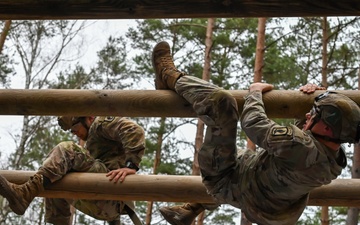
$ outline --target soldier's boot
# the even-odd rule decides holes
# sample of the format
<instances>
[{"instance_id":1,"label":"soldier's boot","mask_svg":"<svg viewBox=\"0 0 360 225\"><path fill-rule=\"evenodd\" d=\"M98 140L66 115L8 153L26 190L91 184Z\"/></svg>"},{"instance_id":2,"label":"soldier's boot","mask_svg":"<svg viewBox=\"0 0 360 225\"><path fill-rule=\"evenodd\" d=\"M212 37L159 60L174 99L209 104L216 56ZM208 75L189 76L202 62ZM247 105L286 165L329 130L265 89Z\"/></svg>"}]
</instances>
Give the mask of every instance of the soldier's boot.
<instances>
[{"instance_id":1,"label":"soldier's boot","mask_svg":"<svg viewBox=\"0 0 360 225\"><path fill-rule=\"evenodd\" d=\"M181 206L165 207L160 208L159 210L163 216L166 220L168 222L172 225L191 225L194 220L199 214L205 210L205 209L201 204L197 203L185 203L185 204Z\"/></svg>"},{"instance_id":2,"label":"soldier's boot","mask_svg":"<svg viewBox=\"0 0 360 225\"><path fill-rule=\"evenodd\" d=\"M19 215L23 215L31 202L39 193L44 190L43 183L43 178L41 174L36 174L32 177L25 183L20 185L8 182L6 178L0 175L0 195L6 198L9 203L9 206L13 212Z\"/></svg>"},{"instance_id":3,"label":"soldier's boot","mask_svg":"<svg viewBox=\"0 0 360 225\"><path fill-rule=\"evenodd\" d=\"M169 44L167 42L163 41L164 42L159 42L154 48L152 54L152 61L153 67L155 71L155 85L156 89L168 89L175 90L175 85L177 80L182 76L186 75L186 74L177 70L174 64L173 59L171 55L170 48Z\"/></svg>"}]
</instances>

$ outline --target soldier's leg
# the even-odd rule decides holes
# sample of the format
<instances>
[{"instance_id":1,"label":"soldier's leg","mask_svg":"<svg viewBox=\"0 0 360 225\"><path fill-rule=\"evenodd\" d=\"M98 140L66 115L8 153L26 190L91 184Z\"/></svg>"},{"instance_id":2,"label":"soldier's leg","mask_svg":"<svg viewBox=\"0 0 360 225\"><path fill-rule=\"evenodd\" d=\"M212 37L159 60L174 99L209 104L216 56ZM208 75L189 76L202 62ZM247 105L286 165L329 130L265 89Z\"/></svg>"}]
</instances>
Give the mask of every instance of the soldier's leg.
<instances>
[{"instance_id":1,"label":"soldier's leg","mask_svg":"<svg viewBox=\"0 0 360 225\"><path fill-rule=\"evenodd\" d=\"M94 160L90 156L82 147L78 145L73 142L61 142L50 151L46 159L43 163L38 172L44 175L51 183L55 181L60 179L70 171L87 171L92 165ZM55 225L66 224L70 224L71 212L71 205L72 201L65 199L46 199L46 205L45 220L47 223L51 223ZM74 166L77 169L73 169Z\"/></svg>"},{"instance_id":2,"label":"soldier's leg","mask_svg":"<svg viewBox=\"0 0 360 225\"><path fill-rule=\"evenodd\" d=\"M78 210L85 214L90 216L96 219L107 221L113 221L118 219L122 211L122 202L117 201L113 200L84 200L76 199L78 200L74 200L73 206Z\"/></svg>"},{"instance_id":3,"label":"soldier's leg","mask_svg":"<svg viewBox=\"0 0 360 225\"><path fill-rule=\"evenodd\" d=\"M208 126L207 132L204 144L206 147L202 149L199 154L200 167L204 183L208 189L213 190L213 186L218 185L219 179L224 178L223 174L232 169L236 163L235 161L236 155L236 133L238 118L237 104L234 98L227 92L218 87L203 80L194 77L188 76L184 73L176 69L171 56L169 46L166 42L162 42L155 46L153 53L153 63L156 75L155 82L157 89L169 89L174 90L191 104L201 120ZM162 208L161 212L170 224L190 224L193 219L201 212L208 208L214 209L218 206L217 204L211 205L206 205L195 203L190 204L188 203L181 206Z\"/></svg>"},{"instance_id":4,"label":"soldier's leg","mask_svg":"<svg viewBox=\"0 0 360 225\"><path fill-rule=\"evenodd\" d=\"M39 173L46 177L52 182L60 179L70 171L85 172L105 173L108 171L104 164L90 156L89 152L82 147L72 142L61 142L50 152L47 158L43 163L39 170ZM119 202L117 201L76 200L70 203L77 209L92 217L103 220L110 221L119 217L120 213ZM47 218L49 223L52 220L59 220L63 214L64 218L66 218L68 214L68 207L65 207L66 202L67 201L59 199L51 210L53 211ZM64 206L63 209L56 207L61 204ZM50 218L52 214L57 218ZM50 210L50 206L46 208Z\"/></svg>"},{"instance_id":5,"label":"soldier's leg","mask_svg":"<svg viewBox=\"0 0 360 225\"><path fill-rule=\"evenodd\" d=\"M165 42L160 42L154 48L152 56L152 60L155 71L155 83L157 89L168 89L176 91L179 95L185 98L192 105L198 116L207 126L207 130L203 147L198 156L203 158L200 162L200 168L205 181L214 176L222 176L229 168L231 169L236 163L236 142L237 124L239 118L237 104L234 98L226 91L210 83L192 76L188 76L184 73L178 70L174 65L170 50L170 46Z\"/></svg>"},{"instance_id":6,"label":"soldier's leg","mask_svg":"<svg viewBox=\"0 0 360 225\"><path fill-rule=\"evenodd\" d=\"M152 55L152 60L155 73L155 83L157 89L168 89L176 91L179 95L185 98L192 105L198 116L207 126L207 129L203 147L198 156L204 160L199 160L202 175L206 181L213 177L222 176L229 169L233 168L236 163L236 141L237 125L239 117L238 112L237 103L233 97L226 91L210 83L192 76L188 76L184 73L178 70L174 64L171 54L169 44L165 42L160 42L154 47ZM210 180L216 180L214 177Z\"/></svg>"},{"instance_id":7,"label":"soldier's leg","mask_svg":"<svg viewBox=\"0 0 360 225\"><path fill-rule=\"evenodd\" d=\"M82 147L71 141L61 142L51 150L47 157L40 168L39 168L38 172L49 179L51 183L56 181L60 179L69 172L72 171L82 172L89 171L94 165L97 161L92 157L90 156L89 152Z\"/></svg>"},{"instance_id":8,"label":"soldier's leg","mask_svg":"<svg viewBox=\"0 0 360 225\"><path fill-rule=\"evenodd\" d=\"M45 201L45 221L52 224L57 225L71 225L71 221L70 221L72 214L71 207L70 203L71 204L72 200L53 198L46 198Z\"/></svg>"},{"instance_id":9,"label":"soldier's leg","mask_svg":"<svg viewBox=\"0 0 360 225\"><path fill-rule=\"evenodd\" d=\"M45 221L52 224L57 225L72 225L71 221L72 211L75 211L75 209L72 205L78 201L69 199L46 198L46 206ZM82 201L84 207L89 209L89 211L83 213L94 217L95 213L93 212L96 211L93 206L94 204L97 209L96 202L106 202L104 201ZM110 213L108 217L104 216L98 219L106 220L113 219L107 223L110 225L120 225L120 216L118 213L115 217L117 218L111 217L114 215ZM103 211L101 212L105 214L110 211L106 207L102 207L101 210L107 210L107 212ZM118 207L116 206L110 208L118 209Z\"/></svg>"},{"instance_id":10,"label":"soldier's leg","mask_svg":"<svg viewBox=\"0 0 360 225\"><path fill-rule=\"evenodd\" d=\"M8 182L4 176L0 176L0 194L8 200L10 208L16 213L20 215L24 214L25 211L34 198L49 184L62 178L62 176L72 169L80 171L85 171L92 166L94 160L79 146L71 142L62 142L52 150L40 169L38 170L36 174L29 179L26 183L19 185Z\"/></svg>"},{"instance_id":11,"label":"soldier's leg","mask_svg":"<svg viewBox=\"0 0 360 225\"><path fill-rule=\"evenodd\" d=\"M199 164L204 184L211 194L215 194L221 187L223 183L228 181L228 178L236 167L237 161L237 153L236 138L237 134L238 112L237 103L233 96L228 92L218 88L206 82L190 76L184 76L177 80L175 87L177 93L184 97L192 105L198 116L207 126L204 142L199 152Z\"/></svg>"}]
</instances>

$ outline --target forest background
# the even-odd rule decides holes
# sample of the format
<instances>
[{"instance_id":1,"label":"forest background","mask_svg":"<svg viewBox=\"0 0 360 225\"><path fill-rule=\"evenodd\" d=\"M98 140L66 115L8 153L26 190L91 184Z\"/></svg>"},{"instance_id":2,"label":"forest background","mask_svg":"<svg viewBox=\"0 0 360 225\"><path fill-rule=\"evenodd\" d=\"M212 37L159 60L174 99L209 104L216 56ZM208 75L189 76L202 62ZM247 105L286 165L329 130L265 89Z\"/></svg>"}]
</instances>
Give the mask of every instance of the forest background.
<instances>
[{"instance_id":1,"label":"forest background","mask_svg":"<svg viewBox=\"0 0 360 225\"><path fill-rule=\"evenodd\" d=\"M193 19L97 21L44 21L11 21L9 30L3 29L1 35L7 34L0 57L0 84L2 88L39 89L154 89L153 81L154 73L151 63L151 50L156 43L164 40L170 42L175 63L179 68L194 76L204 77L203 73L208 72L210 81L226 89L246 89L254 80L259 20L254 18L237 19ZM274 85L276 89L293 90L309 82L323 85L331 89L358 89L360 56L360 17L333 17L329 18L266 18L264 45L261 51L264 55L261 65L261 80ZM196 118L133 118L146 129L147 150L141 165L140 174L169 174L186 175L199 173L196 162L196 151L202 139L203 129ZM57 125L56 116L1 116L0 157L0 165L2 170L36 170L51 149L60 141L69 140L78 141L71 134L63 132ZM329 207L328 216L324 219L321 214L322 207L307 207L298 224L357 224L358 218L358 209L343 207ZM0 224L44 224L44 203L42 198L37 198L22 217L14 215L8 207L5 200L0 198ZM197 224L246 224L238 209L225 205L214 211L208 212L197 220ZM137 202L137 210L147 224L167 224L159 213L159 207L175 204L164 202ZM347 146L348 166L340 177L353 177L357 165L353 163L354 150L359 146ZM84 215L76 211L72 224L107 224ZM244 134L239 126L238 145L243 148L248 144ZM288 123L294 120L276 119L278 123ZM125 215L122 219L123 224L132 224ZM204 72L209 58L211 66ZM0 23L5 29L7 20ZM209 23L211 27L211 35L209 35Z\"/></svg>"}]
</instances>

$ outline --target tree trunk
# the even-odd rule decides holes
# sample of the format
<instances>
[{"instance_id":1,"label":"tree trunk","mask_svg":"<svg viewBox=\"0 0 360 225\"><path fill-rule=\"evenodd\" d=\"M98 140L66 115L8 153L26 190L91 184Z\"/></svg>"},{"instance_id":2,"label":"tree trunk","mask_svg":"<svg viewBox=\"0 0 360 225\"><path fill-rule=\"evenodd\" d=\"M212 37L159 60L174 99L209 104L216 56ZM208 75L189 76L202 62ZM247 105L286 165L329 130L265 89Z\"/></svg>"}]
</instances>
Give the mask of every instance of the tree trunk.
<instances>
[{"instance_id":1,"label":"tree trunk","mask_svg":"<svg viewBox=\"0 0 360 225\"><path fill-rule=\"evenodd\" d=\"M0 39L0 54L2 53L3 47L7 36L10 29L11 21L12 20L6 20L4 26L4 27L1 34Z\"/></svg>"},{"instance_id":2,"label":"tree trunk","mask_svg":"<svg viewBox=\"0 0 360 225\"><path fill-rule=\"evenodd\" d=\"M264 61L265 41L265 40L266 18L258 18L258 32L256 48L256 53L254 69L254 82L261 82L262 80L262 70L264 66ZM247 144L246 148L251 150L256 151L256 146L247 136ZM241 221L241 225L250 225L252 224L246 217L242 212Z\"/></svg>"},{"instance_id":3,"label":"tree trunk","mask_svg":"<svg viewBox=\"0 0 360 225\"><path fill-rule=\"evenodd\" d=\"M153 174L157 174L157 169L160 164L161 160L161 150L163 138L164 131L166 118L164 117L162 117L160 121L160 127L158 133L157 141L156 152L154 162L153 170ZM151 225L152 215L153 201L149 201L147 202L146 219L145 224L147 225Z\"/></svg>"},{"instance_id":4,"label":"tree trunk","mask_svg":"<svg viewBox=\"0 0 360 225\"><path fill-rule=\"evenodd\" d=\"M322 28L323 32L322 43L322 86L326 88L328 87L327 82L327 45L328 41L327 26L327 19L325 16L323 19ZM323 206L321 212L321 224L324 225L328 225L329 223L328 206Z\"/></svg>"},{"instance_id":5,"label":"tree trunk","mask_svg":"<svg viewBox=\"0 0 360 225\"><path fill-rule=\"evenodd\" d=\"M327 24L327 17L324 17L323 19L322 30L323 28L322 47L322 85L323 87L328 88L327 79L327 62L328 64L327 55L327 47L328 41Z\"/></svg>"},{"instance_id":6,"label":"tree trunk","mask_svg":"<svg viewBox=\"0 0 360 225\"><path fill-rule=\"evenodd\" d=\"M262 78L262 70L264 66L264 62L265 42L265 36L266 22L266 18L258 18L258 32L256 49L256 53L254 69L254 82L261 82Z\"/></svg>"},{"instance_id":7,"label":"tree trunk","mask_svg":"<svg viewBox=\"0 0 360 225\"><path fill-rule=\"evenodd\" d=\"M321 212L321 224L324 225L329 225L329 221L328 208L327 206L323 206Z\"/></svg>"},{"instance_id":8,"label":"tree trunk","mask_svg":"<svg viewBox=\"0 0 360 225\"><path fill-rule=\"evenodd\" d=\"M353 157L353 164L351 172L352 176L353 179L357 179L360 178L360 146L359 144L355 144L354 146ZM350 207L348 210L347 214L346 225L357 225L358 223L359 212L359 208L357 207ZM360 69L359 67L358 74L358 89L360 89Z\"/></svg>"},{"instance_id":9,"label":"tree trunk","mask_svg":"<svg viewBox=\"0 0 360 225\"><path fill-rule=\"evenodd\" d=\"M211 57L211 50L213 42L212 40L213 28L215 23L215 19L213 18L209 18L208 21L206 33L205 46L205 50L204 65L203 70L202 79L209 81L210 79ZM195 144L195 148L193 164L193 169L192 174L195 175L199 175L200 171L198 161L198 153L203 143L204 129L204 122L199 119L198 119L196 135ZM197 223L198 225L202 225L205 215L205 211L202 211L197 218ZM195 224L195 221L193 221L193 225Z\"/></svg>"},{"instance_id":10,"label":"tree trunk","mask_svg":"<svg viewBox=\"0 0 360 225\"><path fill-rule=\"evenodd\" d=\"M253 81L256 82L261 82L262 78L262 69L264 66L264 61L265 41L265 36L266 22L266 18L258 18L258 34L257 39L256 52L254 70L254 77ZM247 139L247 148L255 151L256 147L254 143L248 138Z\"/></svg>"}]
</instances>

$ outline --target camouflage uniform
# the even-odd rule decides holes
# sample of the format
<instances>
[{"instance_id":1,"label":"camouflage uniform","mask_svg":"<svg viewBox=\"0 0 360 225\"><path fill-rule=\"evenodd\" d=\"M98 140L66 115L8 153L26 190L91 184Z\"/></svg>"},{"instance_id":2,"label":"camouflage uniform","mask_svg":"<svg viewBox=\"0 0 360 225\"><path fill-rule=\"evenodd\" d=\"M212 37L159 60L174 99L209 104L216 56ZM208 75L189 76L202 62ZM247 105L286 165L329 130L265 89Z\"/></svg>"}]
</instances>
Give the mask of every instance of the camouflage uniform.
<instances>
[{"instance_id":1,"label":"camouflage uniform","mask_svg":"<svg viewBox=\"0 0 360 225\"><path fill-rule=\"evenodd\" d=\"M84 148L71 141L62 142L52 149L47 158L39 169L39 173L47 177L53 182L60 179L69 172L86 172L105 173L112 170L124 167L126 162L131 161L138 166L144 153L145 145L144 130L138 125L129 119L122 117L97 117L92 124L89 129L87 141ZM70 204L79 210L97 219L111 221L118 219L124 206L123 202L108 200L101 201L97 200L82 200L60 199L54 199L46 198L46 220L51 223L58 224L69 224L70 214Z\"/></svg>"},{"instance_id":2,"label":"camouflage uniform","mask_svg":"<svg viewBox=\"0 0 360 225\"><path fill-rule=\"evenodd\" d=\"M252 141L265 150L254 152L250 150L237 151L236 143L237 129L237 123L239 119L238 109L236 100L226 91L205 81L189 76L184 76L179 78L175 86L176 92L192 104L199 118L207 125L207 129L204 143L199 153L199 164L204 185L210 195L214 197L219 204L225 203L241 209L249 220L261 224L278 225L295 224L302 213L307 202L309 192L316 187L329 183L338 176L346 165L346 159L343 149L335 152L316 140L309 131L303 131L293 125L284 127L267 118L262 99L262 93L258 91L247 94L241 119L242 127L249 137L257 138Z\"/></svg>"}]
</instances>

